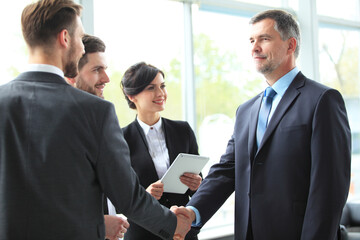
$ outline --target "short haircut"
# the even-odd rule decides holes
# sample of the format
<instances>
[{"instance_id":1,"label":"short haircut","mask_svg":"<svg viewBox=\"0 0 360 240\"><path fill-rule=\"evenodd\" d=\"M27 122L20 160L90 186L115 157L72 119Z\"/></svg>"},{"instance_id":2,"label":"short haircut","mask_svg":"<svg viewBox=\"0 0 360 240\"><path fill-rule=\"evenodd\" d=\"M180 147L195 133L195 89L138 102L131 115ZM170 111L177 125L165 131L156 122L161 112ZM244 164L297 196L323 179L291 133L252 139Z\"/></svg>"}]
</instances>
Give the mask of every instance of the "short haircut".
<instances>
[{"instance_id":1,"label":"short haircut","mask_svg":"<svg viewBox=\"0 0 360 240\"><path fill-rule=\"evenodd\" d=\"M144 62L139 63L135 64L126 70L123 77L121 81L121 87L130 108L136 109L136 105L127 97L130 96L134 96L138 94L144 90L155 78L158 73L161 73L164 78L165 76L163 72L157 68L151 65Z\"/></svg>"},{"instance_id":2,"label":"short haircut","mask_svg":"<svg viewBox=\"0 0 360 240\"><path fill-rule=\"evenodd\" d=\"M104 52L105 52L106 48L106 46L104 42L99 38L91 35L85 34L83 38L82 39L84 46L85 50L85 54L83 55L79 61L78 68L80 71L84 65L88 62L88 58L87 55L91 53Z\"/></svg>"},{"instance_id":3,"label":"short haircut","mask_svg":"<svg viewBox=\"0 0 360 240\"><path fill-rule=\"evenodd\" d=\"M283 41L287 40L291 38L295 38L297 43L296 46L295 53L294 53L296 58L298 57L300 49L300 32L299 27L296 21L291 14L282 10L266 10L268 11L261 12L251 18L250 23L250 24L254 24L261 21L265 19L271 19L275 21L275 27L274 25L275 30L279 33Z\"/></svg>"},{"instance_id":4,"label":"short haircut","mask_svg":"<svg viewBox=\"0 0 360 240\"><path fill-rule=\"evenodd\" d=\"M21 16L22 32L25 40L29 47L46 46L53 44L56 39L58 33L64 29L68 30L71 36L73 36L76 26L76 17L81 15L82 6L73 2L73 0L41 0L34 3L27 5L24 9Z\"/></svg>"}]
</instances>

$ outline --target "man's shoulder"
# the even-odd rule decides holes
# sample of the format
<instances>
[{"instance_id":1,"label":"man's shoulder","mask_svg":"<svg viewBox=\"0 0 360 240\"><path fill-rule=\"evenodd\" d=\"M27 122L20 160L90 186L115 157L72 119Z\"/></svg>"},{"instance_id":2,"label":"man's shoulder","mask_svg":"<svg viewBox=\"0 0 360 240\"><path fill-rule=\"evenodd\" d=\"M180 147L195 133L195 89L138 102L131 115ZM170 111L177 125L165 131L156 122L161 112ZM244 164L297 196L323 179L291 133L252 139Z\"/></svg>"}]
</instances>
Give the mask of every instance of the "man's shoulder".
<instances>
[{"instance_id":1,"label":"man's shoulder","mask_svg":"<svg viewBox=\"0 0 360 240\"><path fill-rule=\"evenodd\" d=\"M297 87L305 87L305 89L308 88L314 90L318 90L322 91L331 89L331 87L327 86L324 84L318 81L316 81L307 77L301 72L299 72L295 78L293 82L294 83L293 85Z\"/></svg>"},{"instance_id":2,"label":"man's shoulder","mask_svg":"<svg viewBox=\"0 0 360 240\"><path fill-rule=\"evenodd\" d=\"M302 80L301 79L302 83L297 85L296 84L292 85L301 93L302 97L308 98L311 99L318 99L327 94L328 93L335 93L341 95L341 93L337 90L318 81L316 81L306 77L305 76Z\"/></svg>"}]
</instances>

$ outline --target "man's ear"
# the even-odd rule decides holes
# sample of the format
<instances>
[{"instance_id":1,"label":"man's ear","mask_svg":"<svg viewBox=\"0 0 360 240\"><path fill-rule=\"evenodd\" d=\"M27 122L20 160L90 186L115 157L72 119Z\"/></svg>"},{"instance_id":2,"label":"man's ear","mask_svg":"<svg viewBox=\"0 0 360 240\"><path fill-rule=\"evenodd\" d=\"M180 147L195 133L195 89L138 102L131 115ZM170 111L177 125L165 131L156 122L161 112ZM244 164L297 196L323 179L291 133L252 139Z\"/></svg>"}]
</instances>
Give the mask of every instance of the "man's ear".
<instances>
[{"instance_id":1,"label":"man's ear","mask_svg":"<svg viewBox=\"0 0 360 240\"><path fill-rule=\"evenodd\" d=\"M71 78L65 77L66 82L70 85L74 87L76 87L76 82L75 78Z\"/></svg>"},{"instance_id":2,"label":"man's ear","mask_svg":"<svg viewBox=\"0 0 360 240\"><path fill-rule=\"evenodd\" d=\"M295 52L297 44L297 42L295 38L293 37L292 37L287 41L289 41L289 45L288 50L293 51L291 52Z\"/></svg>"},{"instance_id":3,"label":"man's ear","mask_svg":"<svg viewBox=\"0 0 360 240\"><path fill-rule=\"evenodd\" d=\"M58 41L60 44L62 46L66 48L69 46L70 39L70 35L68 31L69 30L64 29L59 33L58 34Z\"/></svg>"}]
</instances>

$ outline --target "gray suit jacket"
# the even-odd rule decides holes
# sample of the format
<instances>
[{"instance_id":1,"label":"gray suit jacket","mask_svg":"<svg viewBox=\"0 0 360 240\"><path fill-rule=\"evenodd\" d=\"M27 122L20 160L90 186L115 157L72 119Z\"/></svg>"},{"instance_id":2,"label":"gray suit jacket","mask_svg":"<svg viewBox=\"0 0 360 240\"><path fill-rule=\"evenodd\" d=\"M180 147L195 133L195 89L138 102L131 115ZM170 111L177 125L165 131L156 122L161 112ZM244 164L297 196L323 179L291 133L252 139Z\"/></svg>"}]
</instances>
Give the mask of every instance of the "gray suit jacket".
<instances>
[{"instance_id":1,"label":"gray suit jacket","mask_svg":"<svg viewBox=\"0 0 360 240\"><path fill-rule=\"evenodd\" d=\"M130 164L128 147L116 117L113 105L106 101L74 88L67 84L64 79L55 74L40 72L25 72L11 82L0 87L0 239L8 240L27 239L104 239L103 192L110 199L117 209L134 222L164 239L172 239L176 226L176 217L166 208L162 206L141 187L138 179Z\"/></svg>"},{"instance_id":2,"label":"gray suit jacket","mask_svg":"<svg viewBox=\"0 0 360 240\"><path fill-rule=\"evenodd\" d=\"M272 117L258 150L256 150L256 126L262 93L237 108L236 119L233 135L229 142L225 153L221 158L220 163L214 165L198 190L188 204L195 207L199 210L203 224L207 222L210 218L235 189L235 240L245 240L250 219L254 239L279 240L297 239L306 240L333 240L337 238L342 210L347 198L350 180L351 135L344 102L339 92L335 90L308 79L300 72L295 78L283 96Z\"/></svg>"}]
</instances>

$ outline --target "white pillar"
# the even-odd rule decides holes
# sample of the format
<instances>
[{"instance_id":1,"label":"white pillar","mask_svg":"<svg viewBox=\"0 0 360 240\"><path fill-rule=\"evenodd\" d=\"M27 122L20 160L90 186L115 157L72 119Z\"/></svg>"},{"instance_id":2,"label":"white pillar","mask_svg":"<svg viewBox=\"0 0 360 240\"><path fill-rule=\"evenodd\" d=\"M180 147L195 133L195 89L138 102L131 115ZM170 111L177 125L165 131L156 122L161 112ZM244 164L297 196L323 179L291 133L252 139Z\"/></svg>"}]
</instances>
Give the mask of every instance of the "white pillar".
<instances>
[{"instance_id":1,"label":"white pillar","mask_svg":"<svg viewBox=\"0 0 360 240\"><path fill-rule=\"evenodd\" d=\"M184 119L188 122L196 133L196 108L195 87L194 66L193 55L194 57L193 42L192 15L192 3L184 2L184 45L185 43L184 52L184 57L182 85L183 109L183 113Z\"/></svg>"},{"instance_id":2,"label":"white pillar","mask_svg":"<svg viewBox=\"0 0 360 240\"><path fill-rule=\"evenodd\" d=\"M320 81L319 64L319 54L318 25L318 20L316 8L316 1L310 0L299 0L299 6L298 19L300 26L301 38L300 49L300 53L301 63L300 61L301 68L300 70L308 77L316 81Z\"/></svg>"}]
</instances>

